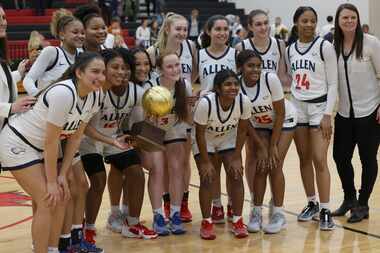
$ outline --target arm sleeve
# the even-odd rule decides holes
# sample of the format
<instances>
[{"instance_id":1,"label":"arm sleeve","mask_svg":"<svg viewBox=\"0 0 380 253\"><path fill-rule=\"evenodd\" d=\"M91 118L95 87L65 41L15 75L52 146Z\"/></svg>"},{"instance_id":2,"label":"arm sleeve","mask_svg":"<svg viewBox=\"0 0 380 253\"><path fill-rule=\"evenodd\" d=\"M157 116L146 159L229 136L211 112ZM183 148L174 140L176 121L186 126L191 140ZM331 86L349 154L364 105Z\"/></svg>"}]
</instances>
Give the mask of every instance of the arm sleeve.
<instances>
[{"instance_id":1,"label":"arm sleeve","mask_svg":"<svg viewBox=\"0 0 380 253\"><path fill-rule=\"evenodd\" d=\"M44 48L41 53L33 64L30 70L25 77L23 83L25 89L29 95L35 95L38 91L37 87L36 87L35 83L45 72L47 68L53 64L56 58L57 54L56 48L51 46L47 46L49 47Z\"/></svg>"},{"instance_id":2,"label":"arm sleeve","mask_svg":"<svg viewBox=\"0 0 380 253\"><path fill-rule=\"evenodd\" d=\"M269 75L268 73L268 84L271 92L272 100L273 101L278 101L284 98L284 94L283 92L282 85L277 75L275 74L270 73Z\"/></svg>"},{"instance_id":3,"label":"arm sleeve","mask_svg":"<svg viewBox=\"0 0 380 253\"><path fill-rule=\"evenodd\" d=\"M245 120L250 118L252 114L252 104L247 96L243 95L242 94L243 104L243 112L240 118L241 119Z\"/></svg>"},{"instance_id":4,"label":"arm sleeve","mask_svg":"<svg viewBox=\"0 0 380 253\"><path fill-rule=\"evenodd\" d=\"M380 41L376 37L372 36L369 37L370 44L368 48L372 49L371 50L371 60L375 70L377 78L380 79Z\"/></svg>"},{"instance_id":5,"label":"arm sleeve","mask_svg":"<svg viewBox=\"0 0 380 253\"><path fill-rule=\"evenodd\" d=\"M325 69L327 85L327 105L326 107L325 114L330 115L332 115L333 111L337 98L337 86L338 79L337 60L336 53L331 43L325 41L322 48L325 64Z\"/></svg>"},{"instance_id":6,"label":"arm sleeve","mask_svg":"<svg viewBox=\"0 0 380 253\"><path fill-rule=\"evenodd\" d=\"M209 104L206 98L202 98L197 105L194 114L194 122L200 125L207 125L208 119Z\"/></svg>"},{"instance_id":7,"label":"arm sleeve","mask_svg":"<svg viewBox=\"0 0 380 253\"><path fill-rule=\"evenodd\" d=\"M70 111L74 102L73 92L68 87L61 85L57 85L49 90L44 94L48 107L47 121L57 126L61 127L67 122Z\"/></svg>"}]
</instances>

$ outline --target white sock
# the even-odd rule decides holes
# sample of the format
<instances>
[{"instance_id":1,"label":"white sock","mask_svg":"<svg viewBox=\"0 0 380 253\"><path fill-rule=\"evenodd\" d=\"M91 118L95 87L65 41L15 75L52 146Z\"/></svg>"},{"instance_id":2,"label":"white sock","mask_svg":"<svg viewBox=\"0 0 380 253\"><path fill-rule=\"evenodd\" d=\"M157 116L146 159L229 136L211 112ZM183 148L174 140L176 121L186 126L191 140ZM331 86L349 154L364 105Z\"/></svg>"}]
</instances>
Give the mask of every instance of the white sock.
<instances>
[{"instance_id":1,"label":"white sock","mask_svg":"<svg viewBox=\"0 0 380 253\"><path fill-rule=\"evenodd\" d=\"M233 215L233 221L231 222L235 223L242 217L240 216Z\"/></svg>"},{"instance_id":2,"label":"white sock","mask_svg":"<svg viewBox=\"0 0 380 253\"><path fill-rule=\"evenodd\" d=\"M139 219L140 218L136 217L127 216L128 225L131 226L137 225L139 223Z\"/></svg>"},{"instance_id":3,"label":"white sock","mask_svg":"<svg viewBox=\"0 0 380 253\"><path fill-rule=\"evenodd\" d=\"M170 205L170 217L174 217L173 216L176 212L180 212L180 206L172 205Z\"/></svg>"},{"instance_id":4,"label":"white sock","mask_svg":"<svg viewBox=\"0 0 380 253\"><path fill-rule=\"evenodd\" d=\"M156 208L158 209L153 209L153 213L155 214L159 214L163 216L163 212L162 208Z\"/></svg>"},{"instance_id":5,"label":"white sock","mask_svg":"<svg viewBox=\"0 0 380 253\"><path fill-rule=\"evenodd\" d=\"M308 202L311 202L316 203L317 201L316 195L312 195L314 196L308 196L307 198Z\"/></svg>"},{"instance_id":6,"label":"white sock","mask_svg":"<svg viewBox=\"0 0 380 253\"><path fill-rule=\"evenodd\" d=\"M281 207L273 206L273 214L278 213L283 213L283 208L280 206Z\"/></svg>"},{"instance_id":7,"label":"white sock","mask_svg":"<svg viewBox=\"0 0 380 253\"><path fill-rule=\"evenodd\" d=\"M96 224L92 224L86 223L85 225L85 229L90 230L96 230L95 225Z\"/></svg>"},{"instance_id":8,"label":"white sock","mask_svg":"<svg viewBox=\"0 0 380 253\"><path fill-rule=\"evenodd\" d=\"M71 237L71 233L67 234L64 234L60 235L60 238L70 238Z\"/></svg>"},{"instance_id":9,"label":"white sock","mask_svg":"<svg viewBox=\"0 0 380 253\"><path fill-rule=\"evenodd\" d=\"M59 253L58 247L48 247L48 253Z\"/></svg>"},{"instance_id":10,"label":"white sock","mask_svg":"<svg viewBox=\"0 0 380 253\"><path fill-rule=\"evenodd\" d=\"M119 213L120 211L119 206L117 205L112 205L111 208L111 214L115 215Z\"/></svg>"},{"instance_id":11,"label":"white sock","mask_svg":"<svg viewBox=\"0 0 380 253\"><path fill-rule=\"evenodd\" d=\"M71 228L71 230L78 229L82 229L83 227L83 225L81 224L73 224Z\"/></svg>"},{"instance_id":12,"label":"white sock","mask_svg":"<svg viewBox=\"0 0 380 253\"><path fill-rule=\"evenodd\" d=\"M329 202L325 203L322 203L321 201L320 205L320 209L325 209L329 210Z\"/></svg>"},{"instance_id":13,"label":"white sock","mask_svg":"<svg viewBox=\"0 0 380 253\"><path fill-rule=\"evenodd\" d=\"M128 214L129 212L129 210L128 205L122 204L121 208L121 212L124 214Z\"/></svg>"},{"instance_id":14,"label":"white sock","mask_svg":"<svg viewBox=\"0 0 380 253\"><path fill-rule=\"evenodd\" d=\"M251 200L250 199L250 203L251 209L254 205L254 193L252 192L250 192Z\"/></svg>"},{"instance_id":15,"label":"white sock","mask_svg":"<svg viewBox=\"0 0 380 253\"><path fill-rule=\"evenodd\" d=\"M205 220L209 222L210 223L212 223L212 218L210 216L209 218L205 218L202 220Z\"/></svg>"},{"instance_id":16,"label":"white sock","mask_svg":"<svg viewBox=\"0 0 380 253\"><path fill-rule=\"evenodd\" d=\"M216 207L222 207L222 205L221 198L217 198L212 200L212 205Z\"/></svg>"}]
</instances>

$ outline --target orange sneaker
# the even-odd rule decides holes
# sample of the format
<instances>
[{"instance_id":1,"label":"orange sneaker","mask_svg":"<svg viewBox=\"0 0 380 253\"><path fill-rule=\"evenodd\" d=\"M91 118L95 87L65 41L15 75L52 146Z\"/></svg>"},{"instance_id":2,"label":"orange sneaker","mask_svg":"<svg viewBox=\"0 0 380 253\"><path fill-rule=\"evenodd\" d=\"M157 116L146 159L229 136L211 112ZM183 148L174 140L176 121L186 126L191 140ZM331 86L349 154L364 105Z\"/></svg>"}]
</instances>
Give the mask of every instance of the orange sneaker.
<instances>
[{"instance_id":1,"label":"orange sneaker","mask_svg":"<svg viewBox=\"0 0 380 253\"><path fill-rule=\"evenodd\" d=\"M236 236L234 237L241 239L239 238L244 238L248 236L247 226L243 223L243 218L241 217L236 223L232 223L232 233Z\"/></svg>"},{"instance_id":2,"label":"orange sneaker","mask_svg":"<svg viewBox=\"0 0 380 253\"><path fill-rule=\"evenodd\" d=\"M212 222L215 224L224 224L225 222L224 217L224 213L223 206L219 207L212 206L212 213L211 218L212 216Z\"/></svg>"},{"instance_id":3,"label":"orange sneaker","mask_svg":"<svg viewBox=\"0 0 380 253\"><path fill-rule=\"evenodd\" d=\"M95 239L96 235L96 230L90 229L84 229L84 240L88 242L89 243L94 244L96 243Z\"/></svg>"},{"instance_id":4,"label":"orange sneaker","mask_svg":"<svg viewBox=\"0 0 380 253\"><path fill-rule=\"evenodd\" d=\"M232 205L227 205L227 218L228 222L232 222L233 218L233 214Z\"/></svg>"},{"instance_id":5,"label":"orange sneaker","mask_svg":"<svg viewBox=\"0 0 380 253\"><path fill-rule=\"evenodd\" d=\"M200 233L201 238L205 240L212 240L216 239L216 236L214 230L213 224L206 220L203 220L201 224Z\"/></svg>"},{"instance_id":6,"label":"orange sneaker","mask_svg":"<svg viewBox=\"0 0 380 253\"><path fill-rule=\"evenodd\" d=\"M181 205L180 214L180 215L182 222L191 222L192 220L192 214L189 209L188 206L188 201L182 201Z\"/></svg>"}]
</instances>

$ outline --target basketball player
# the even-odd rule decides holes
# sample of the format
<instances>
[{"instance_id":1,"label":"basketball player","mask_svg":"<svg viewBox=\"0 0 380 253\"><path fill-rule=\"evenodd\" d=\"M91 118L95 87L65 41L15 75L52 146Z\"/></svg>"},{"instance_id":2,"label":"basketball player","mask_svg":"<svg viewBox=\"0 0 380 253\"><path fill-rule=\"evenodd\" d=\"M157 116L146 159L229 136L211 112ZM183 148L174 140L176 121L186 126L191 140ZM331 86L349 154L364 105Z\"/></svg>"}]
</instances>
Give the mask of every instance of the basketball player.
<instances>
[{"instance_id":1,"label":"basketball player","mask_svg":"<svg viewBox=\"0 0 380 253\"><path fill-rule=\"evenodd\" d=\"M201 98L194 113L194 121L196 125L195 138L193 146L193 151L200 176L200 186L199 197L203 220L201 226L200 233L201 239L212 240L216 238L213 227L213 222L211 217L212 191L214 184L218 183L217 177L220 177L220 164L223 163L226 173L226 180L229 181L233 212L232 231L237 238L243 238L248 236L247 229L243 222L242 211L244 199L243 170L241 156L241 150L244 144L247 133L248 120L251 116L252 106L248 98L244 95L239 93L240 84L238 78L235 73L231 70L226 69L219 72L215 75L214 82L214 91Z\"/></svg>"},{"instance_id":2,"label":"basketball player","mask_svg":"<svg viewBox=\"0 0 380 253\"><path fill-rule=\"evenodd\" d=\"M72 68L66 71L62 77L57 83L47 87L39 97L35 105L30 111L11 118L6 126L0 134L1 143L0 150L0 158L4 169L10 170L13 175L24 190L31 195L33 200L36 204L36 209L32 226L32 235L34 243L34 252L49 252L58 252L58 240L61 230L65 210L63 200L67 200L70 196L67 179L74 155L79 147L80 140L87 123L97 109L96 103L101 97L100 91L101 85L104 80L104 62L98 54L86 53L78 57ZM61 168L58 170L57 164L60 139L67 139Z\"/></svg>"},{"instance_id":3,"label":"basketball player","mask_svg":"<svg viewBox=\"0 0 380 253\"><path fill-rule=\"evenodd\" d=\"M157 41L154 45L147 49L153 66L156 66L156 61L160 55L160 53L175 53L180 57L182 77L190 83L194 81L197 74L196 72L195 63L196 49L195 45L192 41L187 39L188 31L188 21L184 16L172 12L167 13L158 35ZM190 179L191 175L190 164L191 138L191 126L189 125L187 129L188 133L186 148L186 156L188 157L185 169L184 184L184 194L180 213L182 221L189 222L192 220L192 215L188 207L189 187ZM165 194L163 195L164 203L164 208L166 217L170 217L170 195L168 192L168 173L166 168L165 173Z\"/></svg>"},{"instance_id":4,"label":"basketball player","mask_svg":"<svg viewBox=\"0 0 380 253\"><path fill-rule=\"evenodd\" d=\"M254 187L254 205L250 214L250 221L248 225L248 231L253 232L257 232L261 230L262 226L262 204L265 192L267 178L270 174L270 181L272 186L273 204L273 212L270 216L269 224L263 228L266 233L278 233L286 224L285 216L282 209L285 189L285 182L282 170L284 159L292 140L296 126L296 111L293 105L289 101L284 98L281 82L275 73L266 72L261 69L263 65L261 56L256 51L250 50L244 50L237 56L237 66L240 70L242 74L241 79L241 92L249 97L253 106L249 129L253 127L267 150L268 160L265 167L255 168L258 161L256 152L253 153L252 166L255 172L255 177L247 178Z\"/></svg>"},{"instance_id":5,"label":"basketball player","mask_svg":"<svg viewBox=\"0 0 380 253\"><path fill-rule=\"evenodd\" d=\"M68 11L61 8L53 13L51 24L51 32L55 37L61 41L61 45L59 47L49 46L44 48L23 80L24 87L28 94L35 95L42 89L49 85L56 80L72 65L77 54L77 49L83 47L84 39L84 31L83 24Z\"/></svg>"},{"instance_id":6,"label":"basketball player","mask_svg":"<svg viewBox=\"0 0 380 253\"><path fill-rule=\"evenodd\" d=\"M213 81L216 73L222 70L228 69L236 71L236 64L235 60L237 52L234 48L227 46L229 35L229 22L224 16L216 15L209 18L205 26L206 30L202 37L202 49L198 51L197 62L200 83L201 85L200 95L206 94L213 89ZM224 223L224 213L221 199L220 186L220 182L215 185L212 212L212 218L214 223ZM230 220L232 219L231 203L229 203L227 213ZM216 180L220 180L220 177L216 177ZM227 182L227 191L229 188Z\"/></svg>"},{"instance_id":7,"label":"basketball player","mask_svg":"<svg viewBox=\"0 0 380 253\"><path fill-rule=\"evenodd\" d=\"M301 174L308 201L308 204L298 216L298 221L306 221L310 220L319 213L321 230L331 230L335 227L329 207L330 191L330 175L327 163L327 152L332 132L331 121L331 117L336 100L337 94L337 58L333 46L327 41L315 36L315 31L317 24L317 14L313 8L308 7L299 7L294 14L293 21L297 25L299 38L298 40L287 48L287 56L288 66L292 79L291 90L293 98L292 101L297 110L298 126L295 133L295 142L300 161ZM320 208L315 194L314 183L314 169L315 171L320 201Z\"/></svg>"},{"instance_id":8,"label":"basketball player","mask_svg":"<svg viewBox=\"0 0 380 253\"><path fill-rule=\"evenodd\" d=\"M172 93L175 104L174 108L168 115L160 117L156 120L154 120L154 124L158 127L166 131L164 142L166 149L165 151L149 152L143 152L144 167L150 170L148 187L154 214L153 229L160 235L168 235L169 231L173 234L182 234L186 232L183 226L180 215L180 211L183 194L184 184L184 167L186 163L186 157L185 146L187 139L186 126L184 122L189 120L190 115L187 100L192 94L191 84L181 78L181 66L179 57L174 53L162 54L157 60L157 65L161 75L150 80L144 86L145 90L158 85L168 89ZM171 196L169 224L169 228L167 228L164 219L164 215L162 209L161 197L164 190L164 170L167 164L169 179L169 192Z\"/></svg>"}]
</instances>

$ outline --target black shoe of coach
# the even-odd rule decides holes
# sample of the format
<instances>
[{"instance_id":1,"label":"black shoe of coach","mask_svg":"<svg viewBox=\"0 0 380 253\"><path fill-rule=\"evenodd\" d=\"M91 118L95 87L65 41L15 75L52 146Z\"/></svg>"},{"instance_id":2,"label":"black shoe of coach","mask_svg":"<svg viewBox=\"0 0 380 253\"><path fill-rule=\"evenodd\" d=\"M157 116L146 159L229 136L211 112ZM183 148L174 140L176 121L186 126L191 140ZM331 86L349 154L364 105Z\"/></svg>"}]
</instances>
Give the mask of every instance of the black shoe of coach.
<instances>
[{"instance_id":1,"label":"black shoe of coach","mask_svg":"<svg viewBox=\"0 0 380 253\"><path fill-rule=\"evenodd\" d=\"M364 219L368 219L369 217L369 207L367 206L356 206L358 207L354 207L351 211L351 215L348 219L347 222L350 223L356 223L361 221Z\"/></svg>"},{"instance_id":2,"label":"black shoe of coach","mask_svg":"<svg viewBox=\"0 0 380 253\"><path fill-rule=\"evenodd\" d=\"M351 200L344 200L340 207L330 214L333 216L343 216L349 211L356 206L357 206L357 200L355 199Z\"/></svg>"}]
</instances>

